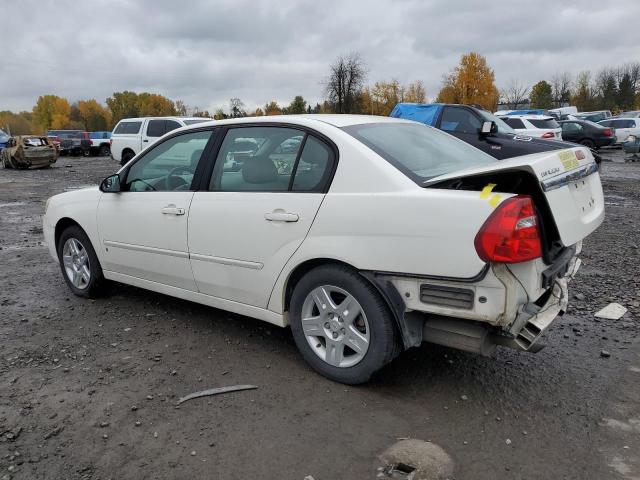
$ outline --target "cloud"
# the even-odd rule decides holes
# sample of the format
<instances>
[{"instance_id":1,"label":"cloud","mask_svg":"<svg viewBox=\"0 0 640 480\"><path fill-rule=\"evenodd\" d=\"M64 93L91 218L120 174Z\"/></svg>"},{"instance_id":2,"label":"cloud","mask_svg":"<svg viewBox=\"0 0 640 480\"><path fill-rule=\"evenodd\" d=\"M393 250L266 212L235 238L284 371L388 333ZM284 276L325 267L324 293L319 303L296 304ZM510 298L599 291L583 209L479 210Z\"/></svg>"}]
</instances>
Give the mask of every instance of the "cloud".
<instances>
[{"instance_id":1,"label":"cloud","mask_svg":"<svg viewBox=\"0 0 640 480\"><path fill-rule=\"evenodd\" d=\"M322 101L324 80L329 65L338 55L358 51L368 65L369 81L396 78L404 82L423 80L431 97L437 93L443 75L456 65L461 54L472 50L484 54L495 71L498 86L506 85L513 77L528 85L552 76L555 72L593 70L640 60L640 30L636 25L640 14L640 3L634 0L562 2L543 0L535 2L479 2L472 0L427 1L415 0L345 2L336 0L233 0L219 1L193 0L178 2L174 0L95 0L79 2L71 0L11 0L3 5L3 26L0 32L2 53L0 81L0 109L31 109L39 94L54 93L75 100L91 97L103 102L114 90L154 91L202 108L227 107L229 98L240 97L250 109L271 100L286 104L296 95L302 95L310 102Z\"/></svg>"}]
</instances>

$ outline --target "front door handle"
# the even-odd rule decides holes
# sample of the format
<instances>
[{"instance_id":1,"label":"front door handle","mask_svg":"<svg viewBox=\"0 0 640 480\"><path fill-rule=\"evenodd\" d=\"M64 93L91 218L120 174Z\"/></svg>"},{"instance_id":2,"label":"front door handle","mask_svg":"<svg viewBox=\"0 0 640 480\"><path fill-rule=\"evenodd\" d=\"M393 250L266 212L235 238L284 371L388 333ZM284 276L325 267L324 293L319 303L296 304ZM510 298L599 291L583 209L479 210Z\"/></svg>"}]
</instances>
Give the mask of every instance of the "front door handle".
<instances>
[{"instance_id":1,"label":"front door handle","mask_svg":"<svg viewBox=\"0 0 640 480\"><path fill-rule=\"evenodd\" d=\"M269 213L265 213L264 217L267 221L286 222L297 222L299 219L299 215L295 213L289 213L279 209Z\"/></svg>"},{"instance_id":2,"label":"front door handle","mask_svg":"<svg viewBox=\"0 0 640 480\"><path fill-rule=\"evenodd\" d=\"M162 214L169 215L177 215L177 216L186 214L185 213L185 209L176 207L174 204L171 204L166 206L161 210Z\"/></svg>"}]
</instances>

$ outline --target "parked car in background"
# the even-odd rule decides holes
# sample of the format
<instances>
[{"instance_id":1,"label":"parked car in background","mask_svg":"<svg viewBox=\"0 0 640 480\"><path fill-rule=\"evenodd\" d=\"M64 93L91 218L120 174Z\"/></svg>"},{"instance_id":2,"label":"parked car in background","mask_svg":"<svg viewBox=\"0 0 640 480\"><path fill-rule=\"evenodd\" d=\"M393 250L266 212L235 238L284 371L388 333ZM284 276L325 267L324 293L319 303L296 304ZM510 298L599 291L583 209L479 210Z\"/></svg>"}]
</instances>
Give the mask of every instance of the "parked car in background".
<instances>
[{"instance_id":1,"label":"parked car in background","mask_svg":"<svg viewBox=\"0 0 640 480\"><path fill-rule=\"evenodd\" d=\"M60 153L60 149L61 141L60 137L59 137L55 135L47 135L47 137L51 143L55 146L58 153Z\"/></svg>"},{"instance_id":2,"label":"parked car in background","mask_svg":"<svg viewBox=\"0 0 640 480\"><path fill-rule=\"evenodd\" d=\"M602 111L584 112L578 112L571 115L577 119L588 120L596 123L611 117L612 115L609 110L600 110Z\"/></svg>"},{"instance_id":3,"label":"parked car in background","mask_svg":"<svg viewBox=\"0 0 640 480\"><path fill-rule=\"evenodd\" d=\"M640 136L629 135L626 139L622 144L623 149L625 153L633 154L629 159L629 160L634 162L640 160L639 153L640 155Z\"/></svg>"},{"instance_id":4,"label":"parked car in background","mask_svg":"<svg viewBox=\"0 0 640 480\"><path fill-rule=\"evenodd\" d=\"M565 120L559 122L562 129L562 136L563 140L581 144L590 148L596 149L607 146L613 145L616 141L615 133L613 129L587 120Z\"/></svg>"},{"instance_id":5,"label":"parked car in background","mask_svg":"<svg viewBox=\"0 0 640 480\"><path fill-rule=\"evenodd\" d=\"M498 344L535 353L542 335L568 306L567 283L578 268L582 241L604 221L604 200L598 169L590 150L579 146L500 161L443 132L412 121L364 115L296 115L226 120L188 127L166 135L96 187L63 193L47 200L43 222L45 241L72 293L86 298L96 294L103 280L109 279L256 318L284 327L289 326L302 356L318 373L347 384L361 383L404 350L428 341L489 356ZM245 158L240 171L224 168L240 137L261 146Z\"/></svg>"},{"instance_id":6,"label":"parked car in background","mask_svg":"<svg viewBox=\"0 0 640 480\"><path fill-rule=\"evenodd\" d=\"M558 140L535 138L530 136L520 135L502 120L491 113L468 105L448 104L421 104L399 103L395 107L389 116L413 120L441 129L498 159L505 159L517 156L541 152L569 148L575 145ZM593 151L596 162L600 163L601 158Z\"/></svg>"},{"instance_id":7,"label":"parked car in background","mask_svg":"<svg viewBox=\"0 0 640 480\"><path fill-rule=\"evenodd\" d=\"M0 161L5 168L25 169L32 168L46 168L55 163L58 157L58 153L55 147L46 136L23 135L10 137L6 147L0 152Z\"/></svg>"},{"instance_id":8,"label":"parked car in background","mask_svg":"<svg viewBox=\"0 0 640 480\"><path fill-rule=\"evenodd\" d=\"M90 155L91 142L89 137L89 133L81 130L49 130L46 136L54 136L59 138L60 142L59 149L60 155L73 155L77 156L81 155L88 156Z\"/></svg>"},{"instance_id":9,"label":"parked car in background","mask_svg":"<svg viewBox=\"0 0 640 480\"><path fill-rule=\"evenodd\" d=\"M115 127L112 133L111 142L111 154L112 158L118 161L123 165L147 147L151 145L165 134L181 127L212 120L212 119L200 117L146 117L144 118L129 118L121 120Z\"/></svg>"},{"instance_id":10,"label":"parked car in background","mask_svg":"<svg viewBox=\"0 0 640 480\"><path fill-rule=\"evenodd\" d=\"M106 131L97 131L89 133L90 145L90 153L93 155L102 156L106 156L110 155L110 140L113 133Z\"/></svg>"},{"instance_id":11,"label":"parked car in background","mask_svg":"<svg viewBox=\"0 0 640 480\"><path fill-rule=\"evenodd\" d=\"M524 115L511 115L499 117L520 135L526 135L538 138L562 140L562 130L554 117L546 115L532 114Z\"/></svg>"},{"instance_id":12,"label":"parked car in background","mask_svg":"<svg viewBox=\"0 0 640 480\"><path fill-rule=\"evenodd\" d=\"M6 148L10 139L10 135L9 135L5 132L2 130L0 130L0 151L1 153L2 149Z\"/></svg>"},{"instance_id":13,"label":"parked car in background","mask_svg":"<svg viewBox=\"0 0 640 480\"><path fill-rule=\"evenodd\" d=\"M626 141L626 140L629 135L640 136L640 118L612 118L598 122L601 126L612 128L615 130L616 144L621 144Z\"/></svg>"},{"instance_id":14,"label":"parked car in background","mask_svg":"<svg viewBox=\"0 0 640 480\"><path fill-rule=\"evenodd\" d=\"M629 111L623 112L616 116L619 118L639 118L640 116L640 110L636 110L634 111Z\"/></svg>"}]
</instances>

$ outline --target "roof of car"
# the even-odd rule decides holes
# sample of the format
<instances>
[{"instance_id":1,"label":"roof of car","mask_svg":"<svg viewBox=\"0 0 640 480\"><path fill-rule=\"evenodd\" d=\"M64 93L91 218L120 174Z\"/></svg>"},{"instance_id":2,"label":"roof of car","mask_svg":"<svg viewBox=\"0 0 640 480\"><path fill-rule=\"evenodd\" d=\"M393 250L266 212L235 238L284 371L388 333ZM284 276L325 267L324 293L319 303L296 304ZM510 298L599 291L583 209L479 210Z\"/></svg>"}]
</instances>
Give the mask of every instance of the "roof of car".
<instances>
[{"instance_id":1,"label":"roof of car","mask_svg":"<svg viewBox=\"0 0 640 480\"><path fill-rule=\"evenodd\" d=\"M218 125L244 123L290 123L304 125L309 125L318 122L328 124L339 128L354 125L373 123L407 123L411 121L407 120L383 116L344 114L303 114L299 115L282 115L272 116L242 117L219 120L215 120L208 122L189 126L189 128L197 128L209 124Z\"/></svg>"},{"instance_id":2,"label":"roof of car","mask_svg":"<svg viewBox=\"0 0 640 480\"><path fill-rule=\"evenodd\" d=\"M178 116L151 116L147 117L138 117L124 118L119 121L140 121L148 119L152 119L169 120L167 119L176 120L202 120L206 121L207 120L212 120L205 117L200 117Z\"/></svg>"},{"instance_id":3,"label":"roof of car","mask_svg":"<svg viewBox=\"0 0 640 480\"><path fill-rule=\"evenodd\" d=\"M510 118L520 118L536 120L542 120L553 119L555 118L549 115L533 114L519 114L515 115L511 114L513 115L506 115L503 117Z\"/></svg>"}]
</instances>

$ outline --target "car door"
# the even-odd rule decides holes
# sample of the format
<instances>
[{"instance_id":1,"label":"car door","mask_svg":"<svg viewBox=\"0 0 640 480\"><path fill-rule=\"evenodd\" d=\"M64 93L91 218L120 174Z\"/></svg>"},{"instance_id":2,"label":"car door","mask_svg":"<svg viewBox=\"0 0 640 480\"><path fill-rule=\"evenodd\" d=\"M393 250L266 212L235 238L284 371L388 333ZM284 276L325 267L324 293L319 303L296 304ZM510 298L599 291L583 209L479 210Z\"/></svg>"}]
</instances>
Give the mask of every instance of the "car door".
<instances>
[{"instance_id":1,"label":"car door","mask_svg":"<svg viewBox=\"0 0 640 480\"><path fill-rule=\"evenodd\" d=\"M103 269L109 271L189 290L196 290L188 256L187 233L187 221L193 193L192 184L196 170L212 135L211 129L184 133L165 139L146 152L121 174L122 191L115 193L103 193L99 201L97 219L100 238L104 248Z\"/></svg>"},{"instance_id":2,"label":"car door","mask_svg":"<svg viewBox=\"0 0 640 480\"><path fill-rule=\"evenodd\" d=\"M201 293L258 307L266 308L274 284L283 267L306 237L328 187L336 161L335 148L325 140L295 127L275 126L247 126L229 128L224 135L208 185L195 193L190 211L188 232L190 259L197 287Z\"/></svg>"},{"instance_id":3,"label":"car door","mask_svg":"<svg viewBox=\"0 0 640 480\"><path fill-rule=\"evenodd\" d=\"M580 124L573 122L561 122L562 134L562 139L567 141L576 142L580 141L584 136L583 128Z\"/></svg>"}]
</instances>

